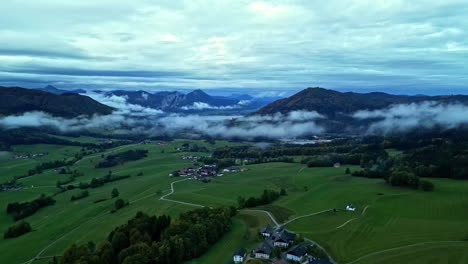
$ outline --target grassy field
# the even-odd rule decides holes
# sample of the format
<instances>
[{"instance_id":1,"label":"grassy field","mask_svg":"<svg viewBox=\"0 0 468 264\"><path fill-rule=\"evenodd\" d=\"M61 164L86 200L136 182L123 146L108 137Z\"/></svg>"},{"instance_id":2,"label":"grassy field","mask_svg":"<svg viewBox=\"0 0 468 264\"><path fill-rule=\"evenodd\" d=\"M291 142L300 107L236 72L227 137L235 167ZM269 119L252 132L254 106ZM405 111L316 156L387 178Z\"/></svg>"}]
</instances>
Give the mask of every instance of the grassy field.
<instances>
[{"instance_id":1,"label":"grassy field","mask_svg":"<svg viewBox=\"0 0 468 264\"><path fill-rule=\"evenodd\" d=\"M436 186L434 193L389 187L382 180L352 177L344 174L346 166L339 168L307 168L304 164L276 163L247 165L248 172L228 173L207 183L191 180L175 183L175 193L167 198L209 206L236 205L238 196L259 196L264 189L286 189L288 194L271 204L260 208L271 212L279 222L283 223L296 217L334 208L340 210L302 218L288 224L287 228L295 231L323 245L339 263L467 263L468 242L461 242L468 238L468 191L468 182L438 179L432 180ZM32 258L43 249L42 257L60 254L72 243L83 243L90 240L97 242L102 241L113 228L125 222L139 210L152 214L168 214L175 218L181 212L195 208L191 206L158 200L160 196L170 191L170 183L177 179L168 177L169 172L192 164L180 157L186 153L175 150L186 143L213 148L239 143L217 141L215 145L200 141L176 140L168 146L148 145L126 145L87 156L71 167L85 174L75 179L75 183L90 181L94 177L103 177L110 169L113 174L132 176L127 179L106 184L101 187L89 189L90 197L71 202L69 198L80 190L74 190L56 195L57 204L42 209L26 219L35 231L14 239L0 239L0 263L22 263ZM244 247L250 250L258 243L257 230L271 220L264 214L257 212L242 212L234 218L232 230L205 255L188 263L193 264L227 263L237 247ZM56 181L69 176L47 171L42 174L19 180L29 188L16 192L0 192L0 208L5 208L8 203L33 200L42 193L52 195L57 191ZM150 152L147 158L107 169L98 169L94 167L104 156L129 149L146 149ZM15 153L50 151L50 155L41 159L48 160L72 157L81 148L65 146L45 145L27 145L13 148ZM2 159L0 163L0 177L5 180L25 171L39 162L35 160L14 160ZM118 188L120 197L130 202L129 206L113 214L109 213L115 200L110 198L112 188ZM0 213L0 230L4 230L14 223L11 217L3 209ZM349 212L342 210L349 202L357 206L357 212ZM93 203L99 199L108 199L99 203ZM45 259L34 263L48 263ZM197 153L197 155L209 155L209 153ZM349 166L352 171L358 168Z\"/></svg>"}]
</instances>

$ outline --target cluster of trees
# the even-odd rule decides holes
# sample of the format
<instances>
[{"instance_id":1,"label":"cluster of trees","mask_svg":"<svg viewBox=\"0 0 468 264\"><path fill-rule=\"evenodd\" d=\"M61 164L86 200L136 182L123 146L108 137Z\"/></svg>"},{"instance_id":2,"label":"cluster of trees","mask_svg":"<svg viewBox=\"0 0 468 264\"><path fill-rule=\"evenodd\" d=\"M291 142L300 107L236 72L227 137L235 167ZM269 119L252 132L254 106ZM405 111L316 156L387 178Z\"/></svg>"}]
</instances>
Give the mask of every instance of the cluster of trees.
<instances>
[{"instance_id":1,"label":"cluster of trees","mask_svg":"<svg viewBox=\"0 0 468 264\"><path fill-rule=\"evenodd\" d=\"M106 168L116 166L124 163L128 161L133 161L141 159L147 157L148 151L149 150L130 150L116 154L107 156L103 161L99 162L96 166L96 168Z\"/></svg>"},{"instance_id":2,"label":"cluster of trees","mask_svg":"<svg viewBox=\"0 0 468 264\"><path fill-rule=\"evenodd\" d=\"M71 171L68 169L67 168L67 173L71 174L70 175L68 179L62 180L58 180L56 184L57 187L61 189L63 188L64 190L61 191L64 191L66 189L61 186L72 182L78 177L84 176L82 175L84 174L76 170Z\"/></svg>"},{"instance_id":3,"label":"cluster of trees","mask_svg":"<svg viewBox=\"0 0 468 264\"><path fill-rule=\"evenodd\" d=\"M18 237L31 231L32 231L30 224L24 221L20 221L7 229L4 234L4 238L13 238Z\"/></svg>"},{"instance_id":4,"label":"cluster of trees","mask_svg":"<svg viewBox=\"0 0 468 264\"><path fill-rule=\"evenodd\" d=\"M197 257L203 254L230 229L232 216L236 213L235 208L219 208L215 209L203 208L180 214L178 221L172 222L170 217L165 215L159 216L149 216L140 212L125 224L114 229L109 235L107 240L95 247L93 242L79 246L74 244L65 251L62 257L56 258L51 263L64 264L76 264L80 263L97 264L105 263L110 264L139 264L150 263L167 264L180 263Z\"/></svg>"},{"instance_id":5,"label":"cluster of trees","mask_svg":"<svg viewBox=\"0 0 468 264\"><path fill-rule=\"evenodd\" d=\"M279 192L272 190L264 190L261 196L257 198L258 197L250 197L246 199L245 197L239 196L237 200L238 200L238 208L242 209L243 208L255 207L257 206L269 204L276 200L281 196L287 195L286 194L286 190L282 188Z\"/></svg>"},{"instance_id":6,"label":"cluster of trees","mask_svg":"<svg viewBox=\"0 0 468 264\"><path fill-rule=\"evenodd\" d=\"M190 145L189 143L185 143L182 145L183 151L188 152L210 152L208 148L204 146L199 146L196 144Z\"/></svg>"},{"instance_id":7,"label":"cluster of trees","mask_svg":"<svg viewBox=\"0 0 468 264\"><path fill-rule=\"evenodd\" d=\"M263 158L276 158L286 156L304 156L319 155L331 153L347 153L352 151L357 145L338 145L338 146L327 144L323 145L306 146L288 147L273 147L269 150L265 150L253 148L249 146L241 146L227 147L219 148L214 151L212 156L216 158L250 158L254 159Z\"/></svg>"},{"instance_id":8,"label":"cluster of trees","mask_svg":"<svg viewBox=\"0 0 468 264\"><path fill-rule=\"evenodd\" d=\"M83 189L92 188L96 188L102 186L107 183L116 181L128 178L131 176L129 175L122 175L124 176L113 175L110 171L108 174L103 177L99 178L92 178L92 180L88 183L80 182L78 186L78 188Z\"/></svg>"},{"instance_id":9,"label":"cluster of trees","mask_svg":"<svg viewBox=\"0 0 468 264\"><path fill-rule=\"evenodd\" d=\"M51 197L49 196L45 196L43 193L41 196L34 200L30 202L26 202L18 203L19 202L9 203L7 206L7 210L6 210L8 214L12 215L15 220L19 220L31 215L32 215L36 212L41 208L55 204L56 201Z\"/></svg>"},{"instance_id":10,"label":"cluster of trees","mask_svg":"<svg viewBox=\"0 0 468 264\"><path fill-rule=\"evenodd\" d=\"M282 156L284 157L270 158L265 158L251 159L246 162L247 165L256 164L266 163L273 162L281 162L290 163L294 163L294 159L292 157L288 157Z\"/></svg>"},{"instance_id":11,"label":"cluster of trees","mask_svg":"<svg viewBox=\"0 0 468 264\"><path fill-rule=\"evenodd\" d=\"M72 162L63 160L56 160L54 161L44 162L40 164L39 164L34 168L29 170L27 174L27 176L29 176L37 174L41 174L44 170L56 168L64 166L68 166L73 164L75 161Z\"/></svg>"},{"instance_id":12,"label":"cluster of trees","mask_svg":"<svg viewBox=\"0 0 468 264\"><path fill-rule=\"evenodd\" d=\"M220 159L209 157L201 157L199 160L199 161L204 163L205 164L216 164L218 169L218 170L222 170L224 168L230 167L236 165L236 163L235 159L225 158L227 159Z\"/></svg>"},{"instance_id":13,"label":"cluster of trees","mask_svg":"<svg viewBox=\"0 0 468 264\"><path fill-rule=\"evenodd\" d=\"M75 196L76 195L72 195L71 200L72 201L73 201L77 200L82 199L89 196L89 192L86 190L82 190L80 193Z\"/></svg>"}]
</instances>

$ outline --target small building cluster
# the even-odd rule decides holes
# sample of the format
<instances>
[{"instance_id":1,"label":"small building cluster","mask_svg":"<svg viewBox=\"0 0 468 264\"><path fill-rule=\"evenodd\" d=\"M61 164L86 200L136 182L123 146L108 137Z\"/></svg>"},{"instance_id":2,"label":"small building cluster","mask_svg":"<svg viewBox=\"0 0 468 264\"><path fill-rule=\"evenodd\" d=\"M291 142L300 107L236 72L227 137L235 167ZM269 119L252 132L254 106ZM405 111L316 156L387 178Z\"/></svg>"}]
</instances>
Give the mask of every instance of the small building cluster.
<instances>
[{"instance_id":1,"label":"small building cluster","mask_svg":"<svg viewBox=\"0 0 468 264\"><path fill-rule=\"evenodd\" d=\"M188 177L206 182L210 180L211 177L218 176L222 176L222 173L221 175L217 173L217 165L213 164L209 164L211 165L197 166L192 166L184 168L178 171L179 176L184 177Z\"/></svg>"},{"instance_id":2,"label":"small building cluster","mask_svg":"<svg viewBox=\"0 0 468 264\"><path fill-rule=\"evenodd\" d=\"M98 140L98 143L101 144L111 144L114 142L112 140L106 139L102 139Z\"/></svg>"},{"instance_id":3,"label":"small building cluster","mask_svg":"<svg viewBox=\"0 0 468 264\"><path fill-rule=\"evenodd\" d=\"M251 258L266 260L270 260L276 257L275 262L267 262L270 263L293 263L300 262L298 263L330 264L329 259L319 259L309 254L309 244L305 243L296 243L296 234L284 229L276 230L269 225L267 225L260 230L260 234L265 239L251 251L250 257L247 256L247 251L243 248L237 249L233 256L233 263L243 263ZM281 252L280 257L274 255L275 250L276 250Z\"/></svg>"},{"instance_id":4,"label":"small building cluster","mask_svg":"<svg viewBox=\"0 0 468 264\"><path fill-rule=\"evenodd\" d=\"M45 156L49 154L49 152L39 152L41 153L31 154L33 155L28 154L24 154L16 155L12 158L16 159L27 159L32 158L41 157Z\"/></svg>"},{"instance_id":5,"label":"small building cluster","mask_svg":"<svg viewBox=\"0 0 468 264\"><path fill-rule=\"evenodd\" d=\"M200 156L192 155L183 155L182 158L184 160L189 160L193 162L198 162L201 157Z\"/></svg>"},{"instance_id":6,"label":"small building cluster","mask_svg":"<svg viewBox=\"0 0 468 264\"><path fill-rule=\"evenodd\" d=\"M23 186L18 185L14 184L0 184L0 191L18 191L24 188L23 187Z\"/></svg>"}]
</instances>

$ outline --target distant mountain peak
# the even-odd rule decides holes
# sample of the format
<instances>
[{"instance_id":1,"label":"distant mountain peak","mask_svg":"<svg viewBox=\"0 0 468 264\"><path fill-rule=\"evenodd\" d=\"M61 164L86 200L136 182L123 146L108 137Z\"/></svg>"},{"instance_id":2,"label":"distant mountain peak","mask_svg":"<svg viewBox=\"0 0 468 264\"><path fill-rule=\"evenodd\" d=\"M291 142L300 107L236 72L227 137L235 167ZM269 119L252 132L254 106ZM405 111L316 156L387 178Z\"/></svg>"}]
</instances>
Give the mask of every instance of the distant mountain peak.
<instances>
[{"instance_id":1,"label":"distant mountain peak","mask_svg":"<svg viewBox=\"0 0 468 264\"><path fill-rule=\"evenodd\" d=\"M189 96L189 94L193 95L196 95L209 96L207 93L200 89L196 89L196 90L191 91L193 92L188 93Z\"/></svg>"}]
</instances>

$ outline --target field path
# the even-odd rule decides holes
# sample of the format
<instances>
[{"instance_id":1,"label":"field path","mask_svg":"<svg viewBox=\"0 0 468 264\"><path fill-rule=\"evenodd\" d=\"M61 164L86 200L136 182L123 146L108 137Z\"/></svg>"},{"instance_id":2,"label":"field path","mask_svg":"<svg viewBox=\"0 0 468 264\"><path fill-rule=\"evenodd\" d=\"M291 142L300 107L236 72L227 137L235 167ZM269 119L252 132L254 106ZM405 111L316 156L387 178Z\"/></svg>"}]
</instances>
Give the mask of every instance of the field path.
<instances>
[{"instance_id":1,"label":"field path","mask_svg":"<svg viewBox=\"0 0 468 264\"><path fill-rule=\"evenodd\" d=\"M316 215L321 214L326 212L330 212L334 210L332 209L328 209L326 210L325 210L318 212L313 213L305 215L299 216L290 220L289 220L286 222L282 224L284 226L292 222L302 218Z\"/></svg>"},{"instance_id":2,"label":"field path","mask_svg":"<svg viewBox=\"0 0 468 264\"><path fill-rule=\"evenodd\" d=\"M184 179L182 180L175 181L170 184L171 188L171 191L168 193L160 197L159 200L172 202L181 204L193 206L200 207L206 207L206 206L198 204L184 202L170 199L165 198L173 194L175 190L174 188L174 184L180 182L185 181L190 179Z\"/></svg>"},{"instance_id":3,"label":"field path","mask_svg":"<svg viewBox=\"0 0 468 264\"><path fill-rule=\"evenodd\" d=\"M335 228L336 229L337 229L341 228L345 226L350 222L357 219L358 218L353 218L351 219L350 219L341 225Z\"/></svg>"}]
</instances>

